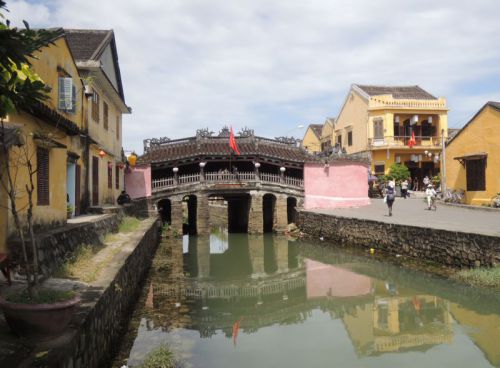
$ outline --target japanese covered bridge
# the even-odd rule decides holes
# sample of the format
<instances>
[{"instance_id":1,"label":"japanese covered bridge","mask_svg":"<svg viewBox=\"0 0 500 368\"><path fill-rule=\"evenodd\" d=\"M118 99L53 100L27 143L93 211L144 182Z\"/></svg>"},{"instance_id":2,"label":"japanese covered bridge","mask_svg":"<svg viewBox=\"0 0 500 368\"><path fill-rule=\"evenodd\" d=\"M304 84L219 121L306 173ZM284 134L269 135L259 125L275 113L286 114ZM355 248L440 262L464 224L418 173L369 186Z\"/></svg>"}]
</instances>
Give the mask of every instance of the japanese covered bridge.
<instances>
[{"instance_id":1,"label":"japanese covered bridge","mask_svg":"<svg viewBox=\"0 0 500 368\"><path fill-rule=\"evenodd\" d=\"M281 138L271 139L255 136L252 130L246 129L238 133L236 140L240 154L235 154L229 145L230 131L224 127L217 136L207 130L198 130L196 136L182 139L171 140L166 138L144 140L144 154L138 158L136 172L131 174L140 174L140 168L148 168L141 179L144 186L148 180L151 184L146 196L150 198L150 205L158 209L164 222L170 223L173 231L178 233L207 234L213 226L227 226L230 232L260 233L274 231L284 231L289 223L294 222L295 207L303 202L304 194L303 170L305 161L315 159L301 148L293 138ZM134 186L141 182L132 176L127 182L127 191L134 192Z\"/></svg>"}]
</instances>

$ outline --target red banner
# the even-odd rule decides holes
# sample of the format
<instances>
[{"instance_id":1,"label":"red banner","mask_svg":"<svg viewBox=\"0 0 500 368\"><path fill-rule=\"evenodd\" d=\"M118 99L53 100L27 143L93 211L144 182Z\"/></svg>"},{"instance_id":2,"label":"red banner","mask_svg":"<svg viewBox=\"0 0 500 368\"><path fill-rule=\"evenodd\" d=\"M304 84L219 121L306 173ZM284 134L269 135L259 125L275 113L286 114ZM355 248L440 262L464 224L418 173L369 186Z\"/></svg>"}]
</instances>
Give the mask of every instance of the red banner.
<instances>
[{"instance_id":1,"label":"red banner","mask_svg":"<svg viewBox=\"0 0 500 368\"><path fill-rule=\"evenodd\" d=\"M232 126L230 129L230 134L229 145L234 152L238 155L240 155L240 152L237 146L237 145L233 131Z\"/></svg>"}]
</instances>

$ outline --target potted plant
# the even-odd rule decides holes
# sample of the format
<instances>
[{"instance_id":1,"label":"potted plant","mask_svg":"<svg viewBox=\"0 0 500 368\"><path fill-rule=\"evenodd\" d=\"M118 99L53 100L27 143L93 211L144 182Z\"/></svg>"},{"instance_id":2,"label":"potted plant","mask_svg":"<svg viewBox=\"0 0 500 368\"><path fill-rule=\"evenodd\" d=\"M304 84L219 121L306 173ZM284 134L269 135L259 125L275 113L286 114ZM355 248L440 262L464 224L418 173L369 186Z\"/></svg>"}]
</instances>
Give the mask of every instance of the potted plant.
<instances>
[{"instance_id":1,"label":"potted plant","mask_svg":"<svg viewBox=\"0 0 500 368\"><path fill-rule=\"evenodd\" d=\"M74 208L71 204L68 204L67 207L67 219L68 219L72 218L73 214Z\"/></svg>"},{"instance_id":2,"label":"potted plant","mask_svg":"<svg viewBox=\"0 0 500 368\"><path fill-rule=\"evenodd\" d=\"M80 300L73 292L57 290L48 290L41 287L38 276L38 254L33 225L33 194L35 190L36 160L33 149L28 143L30 137L28 132L23 138L19 129L5 126L4 121L8 114L21 110L30 112L35 106L48 98L46 93L48 89L41 79L31 70L29 58L39 49L53 43L61 31L33 30L25 23L26 29L10 28L8 21L3 22L3 16L0 12L0 28L5 34L5 46L2 52L2 57L11 63L0 63L0 137L0 148L3 158L0 162L0 190L4 191L9 199L10 211L17 232L22 253L22 264L26 277L26 288L11 287L6 295L0 297L0 303L9 326L19 335L37 338L50 338L61 333L69 322L74 308ZM20 210L17 206L21 194L26 194L26 209ZM27 182L20 184L15 175L20 170L26 174ZM0 10L5 9L5 2L0 0Z\"/></svg>"}]
</instances>

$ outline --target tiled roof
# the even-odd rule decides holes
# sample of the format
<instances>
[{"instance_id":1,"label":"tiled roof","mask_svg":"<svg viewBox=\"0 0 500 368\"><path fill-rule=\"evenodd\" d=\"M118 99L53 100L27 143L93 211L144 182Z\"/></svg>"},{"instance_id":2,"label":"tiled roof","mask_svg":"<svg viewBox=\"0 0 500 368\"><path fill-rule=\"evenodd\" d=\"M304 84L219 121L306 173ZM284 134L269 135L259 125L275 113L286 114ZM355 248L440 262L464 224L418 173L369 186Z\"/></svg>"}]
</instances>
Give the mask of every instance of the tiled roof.
<instances>
[{"instance_id":1,"label":"tiled roof","mask_svg":"<svg viewBox=\"0 0 500 368\"><path fill-rule=\"evenodd\" d=\"M321 137L322 129L323 125L319 124L310 124L309 127L319 139Z\"/></svg>"},{"instance_id":2,"label":"tiled roof","mask_svg":"<svg viewBox=\"0 0 500 368\"><path fill-rule=\"evenodd\" d=\"M433 100L438 99L417 85L413 86L382 86L364 85L360 85L356 84L356 86L370 96L385 95L389 94L393 96L394 99L414 99Z\"/></svg>"},{"instance_id":3,"label":"tiled roof","mask_svg":"<svg viewBox=\"0 0 500 368\"><path fill-rule=\"evenodd\" d=\"M113 32L110 30L84 30L64 29L66 38L72 53L75 60L89 60L96 59L96 52L101 49L106 39Z\"/></svg>"},{"instance_id":4,"label":"tiled roof","mask_svg":"<svg viewBox=\"0 0 500 368\"><path fill-rule=\"evenodd\" d=\"M143 155L138 159L138 163L157 163L180 160L193 157L220 156L228 157L232 152L227 138L214 137L202 138L191 137L186 139L171 141L167 143L156 147L152 147ZM284 143L270 139L258 137L235 137L241 156L256 156L269 158L289 162L303 162L307 160L311 160L312 156L303 149L294 145Z\"/></svg>"},{"instance_id":5,"label":"tiled roof","mask_svg":"<svg viewBox=\"0 0 500 368\"><path fill-rule=\"evenodd\" d=\"M490 102L486 103L492 107L496 108L496 109L500 110L500 102L488 101Z\"/></svg>"}]
</instances>

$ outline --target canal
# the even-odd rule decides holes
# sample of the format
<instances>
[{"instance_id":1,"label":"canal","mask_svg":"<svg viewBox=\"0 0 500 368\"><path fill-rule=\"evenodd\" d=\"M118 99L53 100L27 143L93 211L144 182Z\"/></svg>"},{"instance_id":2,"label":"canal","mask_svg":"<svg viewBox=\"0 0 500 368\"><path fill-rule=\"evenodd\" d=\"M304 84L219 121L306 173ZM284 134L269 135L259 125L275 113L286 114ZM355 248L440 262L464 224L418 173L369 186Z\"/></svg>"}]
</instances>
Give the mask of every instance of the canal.
<instances>
[{"instance_id":1,"label":"canal","mask_svg":"<svg viewBox=\"0 0 500 368\"><path fill-rule=\"evenodd\" d=\"M424 367L483 367L500 366L500 297L497 292L466 287L426 272L412 270L374 256L342 248L328 247L308 241L293 241L271 235L255 236L244 234L231 234L221 231L206 237L185 236L181 239L166 239L160 244L151 269L122 345L113 367L138 366L151 351L164 344L168 345L185 367L221 368L226 367Z\"/></svg>"}]
</instances>

